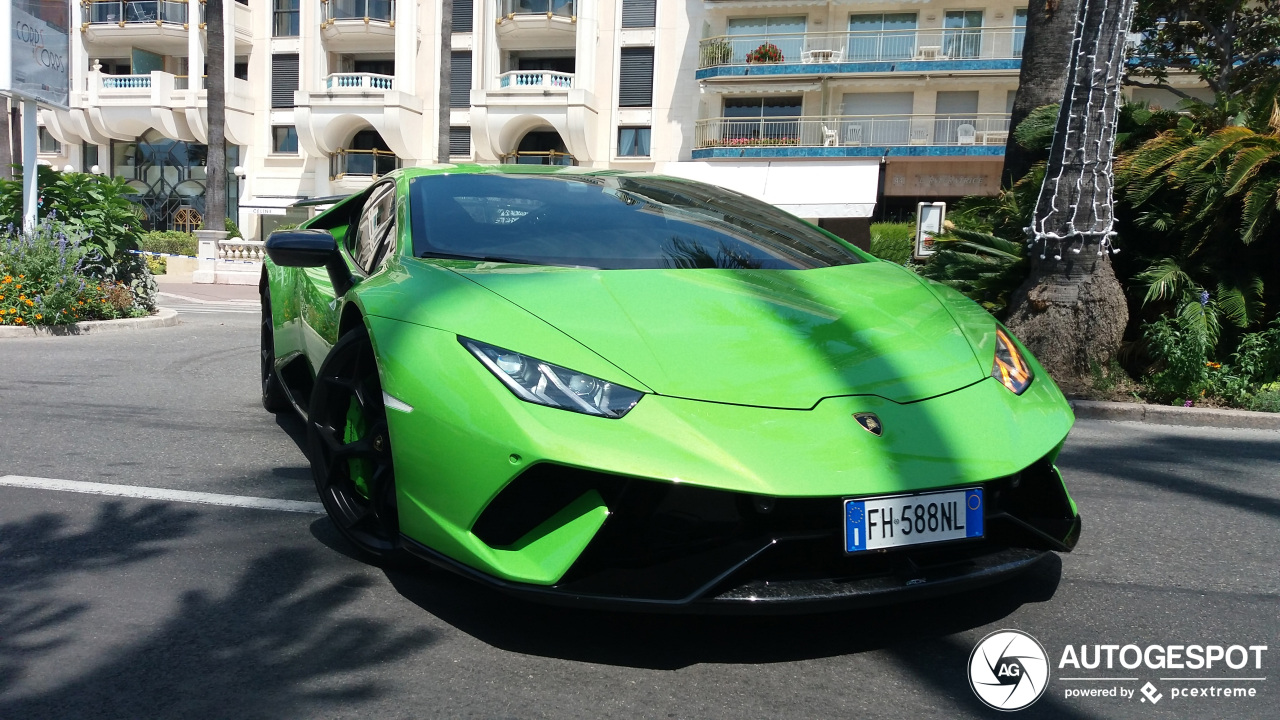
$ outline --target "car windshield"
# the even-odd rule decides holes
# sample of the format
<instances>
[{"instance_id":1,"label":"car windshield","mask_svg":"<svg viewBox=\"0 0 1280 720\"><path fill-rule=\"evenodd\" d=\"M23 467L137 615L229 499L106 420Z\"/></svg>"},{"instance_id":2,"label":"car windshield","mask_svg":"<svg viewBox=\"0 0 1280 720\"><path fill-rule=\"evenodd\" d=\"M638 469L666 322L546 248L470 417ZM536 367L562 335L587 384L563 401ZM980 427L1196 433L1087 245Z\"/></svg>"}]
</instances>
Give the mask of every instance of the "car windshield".
<instances>
[{"instance_id":1,"label":"car windshield","mask_svg":"<svg viewBox=\"0 0 1280 720\"><path fill-rule=\"evenodd\" d=\"M415 256L610 269L699 268L761 269L806 269L858 263L862 259L846 246L780 210L737 193L682 179L640 176L450 174L417 177L411 183L411 206Z\"/></svg>"}]
</instances>

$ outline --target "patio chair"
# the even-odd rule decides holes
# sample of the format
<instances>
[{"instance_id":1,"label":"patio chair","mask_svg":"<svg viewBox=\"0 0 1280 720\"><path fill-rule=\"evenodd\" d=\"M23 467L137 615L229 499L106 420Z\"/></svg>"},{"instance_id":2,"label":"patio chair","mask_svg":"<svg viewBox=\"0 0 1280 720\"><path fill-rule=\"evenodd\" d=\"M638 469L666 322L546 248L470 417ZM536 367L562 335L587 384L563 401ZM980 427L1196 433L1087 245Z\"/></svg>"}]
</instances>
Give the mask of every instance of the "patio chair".
<instances>
[{"instance_id":1,"label":"patio chair","mask_svg":"<svg viewBox=\"0 0 1280 720\"><path fill-rule=\"evenodd\" d=\"M837 132L829 128L825 123L821 127L824 141L822 146L826 147L833 147L839 144Z\"/></svg>"},{"instance_id":2,"label":"patio chair","mask_svg":"<svg viewBox=\"0 0 1280 720\"><path fill-rule=\"evenodd\" d=\"M956 131L957 135L957 144L962 145L974 145L976 140L976 128L971 124L966 123L958 126Z\"/></svg>"}]
</instances>

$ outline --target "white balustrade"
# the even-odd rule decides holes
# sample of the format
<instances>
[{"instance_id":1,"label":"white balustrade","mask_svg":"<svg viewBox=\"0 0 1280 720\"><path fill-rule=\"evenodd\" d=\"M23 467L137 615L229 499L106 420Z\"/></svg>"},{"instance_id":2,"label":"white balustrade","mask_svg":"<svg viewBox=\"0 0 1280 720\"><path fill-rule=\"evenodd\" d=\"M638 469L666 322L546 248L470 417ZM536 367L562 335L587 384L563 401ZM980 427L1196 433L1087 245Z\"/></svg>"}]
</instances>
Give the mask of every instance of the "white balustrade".
<instances>
[{"instance_id":1,"label":"white balustrade","mask_svg":"<svg viewBox=\"0 0 1280 720\"><path fill-rule=\"evenodd\" d=\"M217 255L219 260L247 261L252 262L261 262L265 256L264 241L245 240L237 238L219 241Z\"/></svg>"},{"instance_id":2,"label":"white balustrade","mask_svg":"<svg viewBox=\"0 0 1280 720\"><path fill-rule=\"evenodd\" d=\"M333 73L325 77L325 86L327 90L336 92L388 91L394 89L394 76L369 73Z\"/></svg>"},{"instance_id":3,"label":"white balustrade","mask_svg":"<svg viewBox=\"0 0 1280 720\"><path fill-rule=\"evenodd\" d=\"M536 70L532 71L508 71L497 76L500 89L541 89L564 90L571 89L574 85L574 74L544 70Z\"/></svg>"},{"instance_id":4,"label":"white balustrade","mask_svg":"<svg viewBox=\"0 0 1280 720\"><path fill-rule=\"evenodd\" d=\"M144 75L101 75L102 89L107 90L148 89L151 87L151 77L149 73Z\"/></svg>"}]
</instances>

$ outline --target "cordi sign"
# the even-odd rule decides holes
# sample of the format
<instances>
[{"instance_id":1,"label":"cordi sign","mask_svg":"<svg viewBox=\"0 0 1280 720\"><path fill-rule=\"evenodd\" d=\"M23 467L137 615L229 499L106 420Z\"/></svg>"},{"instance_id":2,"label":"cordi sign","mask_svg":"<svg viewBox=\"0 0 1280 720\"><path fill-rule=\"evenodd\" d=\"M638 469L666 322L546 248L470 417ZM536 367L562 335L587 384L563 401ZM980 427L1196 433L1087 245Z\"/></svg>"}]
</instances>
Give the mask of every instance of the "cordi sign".
<instances>
[{"instance_id":1,"label":"cordi sign","mask_svg":"<svg viewBox=\"0 0 1280 720\"><path fill-rule=\"evenodd\" d=\"M1266 677L1262 671L1266 644L1118 644L1066 645L1058 655L1057 668L1063 699L1096 699L1100 701L1133 701L1154 706L1164 700L1201 699L1228 701L1234 698L1256 698ZM1000 630L982 638L971 653L967 670L972 689L983 703L997 710L1014 711L1031 706L1045 694L1050 682L1050 659L1044 648L1035 638L1019 630ZM1141 671L1133 676L1117 677L1134 671ZM1156 677L1138 677L1149 673Z\"/></svg>"},{"instance_id":2,"label":"cordi sign","mask_svg":"<svg viewBox=\"0 0 1280 720\"><path fill-rule=\"evenodd\" d=\"M43 104L66 108L69 100L69 77L68 73L70 4L65 0L6 0L0 3L0 21L7 30L0 36L0 93L37 101Z\"/></svg>"}]
</instances>

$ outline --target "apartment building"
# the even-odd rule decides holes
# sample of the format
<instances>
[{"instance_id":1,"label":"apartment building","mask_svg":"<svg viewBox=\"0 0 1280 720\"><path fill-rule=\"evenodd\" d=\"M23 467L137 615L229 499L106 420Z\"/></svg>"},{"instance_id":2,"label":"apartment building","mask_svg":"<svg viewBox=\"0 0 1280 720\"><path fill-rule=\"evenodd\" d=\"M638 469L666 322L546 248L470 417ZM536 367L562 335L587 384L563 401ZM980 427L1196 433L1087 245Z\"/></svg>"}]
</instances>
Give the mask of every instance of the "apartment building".
<instances>
[{"instance_id":1,"label":"apartment building","mask_svg":"<svg viewBox=\"0 0 1280 720\"><path fill-rule=\"evenodd\" d=\"M653 170L716 183L759 197L847 236L858 236L874 214L996 189L1022 50L1025 9L995 0L694 0L454 0L448 99L450 156L457 162L567 164L598 168ZM300 199L352 193L393 168L434 163L438 141L440 4L429 0L224 0L229 208L247 237L261 237L279 223L304 218L306 210L288 207ZM199 0L86 0L72 4L71 110L42 110L41 159L52 164L122 176L137 192L151 228L189 228L198 223L204 208L206 122L204 3Z\"/></svg>"}]
</instances>

